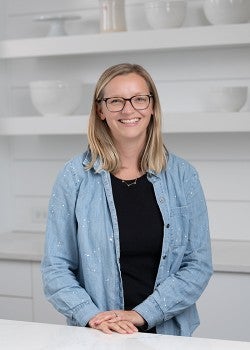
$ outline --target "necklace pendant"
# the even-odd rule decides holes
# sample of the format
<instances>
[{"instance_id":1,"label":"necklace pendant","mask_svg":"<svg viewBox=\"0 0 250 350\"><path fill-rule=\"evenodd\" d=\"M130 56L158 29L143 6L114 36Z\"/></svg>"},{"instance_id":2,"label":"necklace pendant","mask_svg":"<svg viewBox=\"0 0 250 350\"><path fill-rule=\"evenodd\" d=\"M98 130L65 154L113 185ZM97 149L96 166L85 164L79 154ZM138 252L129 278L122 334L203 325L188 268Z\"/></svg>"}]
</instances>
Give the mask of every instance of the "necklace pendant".
<instances>
[{"instance_id":1,"label":"necklace pendant","mask_svg":"<svg viewBox=\"0 0 250 350\"><path fill-rule=\"evenodd\" d=\"M137 181L137 177L133 182L128 183L127 181L123 180L122 179L122 183L126 184L128 188L129 187L132 187L130 186L136 185Z\"/></svg>"}]
</instances>

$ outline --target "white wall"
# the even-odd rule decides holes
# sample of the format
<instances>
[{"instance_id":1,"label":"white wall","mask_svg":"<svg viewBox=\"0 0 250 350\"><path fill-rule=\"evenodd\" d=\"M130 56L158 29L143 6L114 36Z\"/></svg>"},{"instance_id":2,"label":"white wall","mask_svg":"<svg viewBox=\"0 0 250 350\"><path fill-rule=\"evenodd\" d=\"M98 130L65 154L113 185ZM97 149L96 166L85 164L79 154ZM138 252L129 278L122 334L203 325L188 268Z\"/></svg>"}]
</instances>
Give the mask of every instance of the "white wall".
<instances>
[{"instance_id":1,"label":"white wall","mask_svg":"<svg viewBox=\"0 0 250 350\"><path fill-rule=\"evenodd\" d=\"M170 135L166 137L166 142L174 152L191 161L194 166L198 169L205 193L209 212L210 219L211 237L217 239L250 240L249 220L250 206L250 192L249 188L250 164L249 160L250 138L248 134L193 134L189 135Z\"/></svg>"},{"instance_id":2,"label":"white wall","mask_svg":"<svg viewBox=\"0 0 250 350\"><path fill-rule=\"evenodd\" d=\"M36 115L29 96L28 84L29 80L66 78L74 77L82 80L86 86L82 104L76 113L88 113L94 84L103 70L109 65L124 61L137 62L145 66L155 79L159 92L163 110L167 112L182 111L200 111L208 109L208 92L210 87L216 85L250 85L250 48L241 48L186 50L177 50L154 53L139 53L42 58L13 60L5 63L1 63L7 77L5 88L1 87L1 92L5 93L4 114L11 116ZM212 238L250 240L249 220L250 204L250 187L248 183L250 172L250 134L232 134L172 134L166 136L166 143L171 151L191 161L199 171L208 203L211 226L211 234ZM26 136L9 138L3 142L2 151L6 158L8 154L10 191L3 187L3 191L12 203L13 218L11 225L12 230L44 231L44 219L36 216L37 210L45 213L52 184L58 171L66 160L83 150L87 144L86 136ZM98 1L45 1L41 2L28 0L22 1L14 0L10 2L2 0L1 5L7 7L6 38L31 37L46 35L47 24L34 22L34 17L42 13L80 13L85 20L98 22ZM129 0L126 7L129 29L140 29L147 26L145 18L141 19L140 24L136 27L135 14L139 17L142 1ZM200 0L190 0L189 5L189 14L185 24L205 23ZM243 110L249 110L250 98ZM78 26L78 30L85 32L86 28Z\"/></svg>"},{"instance_id":3,"label":"white wall","mask_svg":"<svg viewBox=\"0 0 250 350\"><path fill-rule=\"evenodd\" d=\"M247 134L238 135L230 134L213 135L209 134L201 135L197 134L181 135L166 135L165 139L169 150L191 161L199 171L207 200L210 217L211 234L212 238L244 240L249 240L249 216L250 208L248 183L250 176L250 166L248 152L250 148L250 140ZM81 152L86 146L87 142L86 137L76 136L36 136L32 137L17 137L12 139L12 172L11 177L15 211L13 229L18 230L43 230L45 224L32 222L33 213L32 208L46 208L52 184L59 169L67 159Z\"/></svg>"},{"instance_id":4,"label":"white wall","mask_svg":"<svg viewBox=\"0 0 250 350\"><path fill-rule=\"evenodd\" d=\"M18 60L12 62L12 115L34 115L29 98L27 86L29 79L42 79L72 76L79 77L87 84L87 97L81 107L81 111L88 113L92 87L102 70L111 64L124 61L138 62L144 65L152 74L159 89L163 110L167 111L202 110L209 86L220 83L243 84L249 84L249 78L247 74L250 70L250 66L247 56L249 49L242 49L241 53L231 49L217 50L212 51L200 50L185 52L171 52L166 55L160 54L149 54L115 55L111 56L59 58L32 60ZM238 239L250 239L249 225L250 195L250 189L248 182L250 171L250 139L248 134L235 134L218 134L170 135L166 136L166 142L171 151L189 159L199 170L208 203L211 221L211 234L213 238ZM51 184L58 169L62 166L63 162L74 154L80 152L87 143L86 138L65 136L57 137L43 137L21 137L12 139L13 176L13 194L16 205L16 222L13 222L13 229L23 229L42 230L44 225L30 223L30 213L33 206L46 206ZM224 68L224 60L228 55L230 63ZM23 183L24 178L28 179L26 187ZM39 178L39 172L44 175Z\"/></svg>"}]
</instances>

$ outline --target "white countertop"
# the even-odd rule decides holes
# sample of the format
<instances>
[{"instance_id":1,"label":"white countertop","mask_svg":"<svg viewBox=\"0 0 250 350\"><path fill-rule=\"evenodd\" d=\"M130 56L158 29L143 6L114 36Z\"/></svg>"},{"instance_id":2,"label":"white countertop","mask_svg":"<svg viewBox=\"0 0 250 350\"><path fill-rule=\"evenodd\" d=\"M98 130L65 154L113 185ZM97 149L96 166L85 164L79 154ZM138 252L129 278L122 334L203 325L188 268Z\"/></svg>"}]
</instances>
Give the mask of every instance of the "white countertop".
<instances>
[{"instance_id":1,"label":"white countertop","mask_svg":"<svg viewBox=\"0 0 250 350\"><path fill-rule=\"evenodd\" d=\"M18 321L0 320L0 347L4 350L90 350L184 350L250 350L250 342L229 341L213 339L198 338L161 335L139 333L128 335L123 335L117 334L107 335L95 330L83 327L75 327L37 323Z\"/></svg>"},{"instance_id":2,"label":"white countertop","mask_svg":"<svg viewBox=\"0 0 250 350\"><path fill-rule=\"evenodd\" d=\"M44 233L34 233L12 232L0 234L0 259L11 260L41 261L43 253L44 237ZM215 271L226 272L231 272L250 273L250 241L217 240L212 240L213 265Z\"/></svg>"}]
</instances>

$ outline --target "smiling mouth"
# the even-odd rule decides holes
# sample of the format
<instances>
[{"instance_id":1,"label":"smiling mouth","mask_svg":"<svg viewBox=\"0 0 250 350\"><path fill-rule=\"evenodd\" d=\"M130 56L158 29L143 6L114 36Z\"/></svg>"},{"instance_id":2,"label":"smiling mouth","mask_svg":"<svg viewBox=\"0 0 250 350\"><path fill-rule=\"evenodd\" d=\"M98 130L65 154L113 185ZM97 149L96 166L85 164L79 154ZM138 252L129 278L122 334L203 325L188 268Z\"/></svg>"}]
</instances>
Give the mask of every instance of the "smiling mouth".
<instances>
[{"instance_id":1,"label":"smiling mouth","mask_svg":"<svg viewBox=\"0 0 250 350\"><path fill-rule=\"evenodd\" d=\"M120 122L124 124L133 124L139 122L140 118L134 118L132 119L119 119Z\"/></svg>"}]
</instances>

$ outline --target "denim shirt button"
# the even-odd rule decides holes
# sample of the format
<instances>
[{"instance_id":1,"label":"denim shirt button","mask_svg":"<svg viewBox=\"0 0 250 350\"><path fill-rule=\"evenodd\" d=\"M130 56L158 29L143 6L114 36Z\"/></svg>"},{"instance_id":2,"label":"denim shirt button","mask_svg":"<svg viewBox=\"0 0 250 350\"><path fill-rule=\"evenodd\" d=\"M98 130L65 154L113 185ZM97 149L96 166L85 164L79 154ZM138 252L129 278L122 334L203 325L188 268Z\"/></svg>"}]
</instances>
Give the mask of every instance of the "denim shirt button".
<instances>
[{"instance_id":1,"label":"denim shirt button","mask_svg":"<svg viewBox=\"0 0 250 350\"><path fill-rule=\"evenodd\" d=\"M166 226L166 228L169 228L170 226L169 222Z\"/></svg>"},{"instance_id":2,"label":"denim shirt button","mask_svg":"<svg viewBox=\"0 0 250 350\"><path fill-rule=\"evenodd\" d=\"M159 198L160 203L164 203L165 200L164 197L160 197L160 200Z\"/></svg>"},{"instance_id":3,"label":"denim shirt button","mask_svg":"<svg viewBox=\"0 0 250 350\"><path fill-rule=\"evenodd\" d=\"M163 255L162 258L165 259L166 259L167 255Z\"/></svg>"},{"instance_id":4,"label":"denim shirt button","mask_svg":"<svg viewBox=\"0 0 250 350\"><path fill-rule=\"evenodd\" d=\"M160 283L157 283L156 286L155 290L158 286L159 288Z\"/></svg>"}]
</instances>

